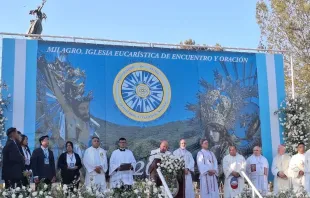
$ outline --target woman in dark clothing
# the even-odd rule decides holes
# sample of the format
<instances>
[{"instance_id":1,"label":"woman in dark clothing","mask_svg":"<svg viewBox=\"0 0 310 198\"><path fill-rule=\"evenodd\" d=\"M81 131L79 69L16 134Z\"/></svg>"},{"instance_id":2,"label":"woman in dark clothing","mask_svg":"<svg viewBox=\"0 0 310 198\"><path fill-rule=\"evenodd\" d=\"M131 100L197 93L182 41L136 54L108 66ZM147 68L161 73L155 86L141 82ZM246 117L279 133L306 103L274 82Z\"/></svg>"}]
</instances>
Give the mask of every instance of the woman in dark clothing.
<instances>
[{"instance_id":1,"label":"woman in dark clothing","mask_svg":"<svg viewBox=\"0 0 310 198\"><path fill-rule=\"evenodd\" d=\"M71 189L74 187L78 188L80 178L80 174L79 170L81 169L82 165L79 155L73 152L73 143L69 141L67 142L66 143L66 152L61 154L58 160L58 168L61 169L62 184L70 185Z\"/></svg>"},{"instance_id":2,"label":"woman in dark clothing","mask_svg":"<svg viewBox=\"0 0 310 198\"><path fill-rule=\"evenodd\" d=\"M24 156L25 162L25 166L24 175L28 175L23 177L22 182L23 186L28 186L30 185L29 181L29 177L33 174L32 173L30 162L31 154L30 150L28 146L28 137L25 135L21 135L21 139L19 149L20 149L20 153Z\"/></svg>"}]
</instances>

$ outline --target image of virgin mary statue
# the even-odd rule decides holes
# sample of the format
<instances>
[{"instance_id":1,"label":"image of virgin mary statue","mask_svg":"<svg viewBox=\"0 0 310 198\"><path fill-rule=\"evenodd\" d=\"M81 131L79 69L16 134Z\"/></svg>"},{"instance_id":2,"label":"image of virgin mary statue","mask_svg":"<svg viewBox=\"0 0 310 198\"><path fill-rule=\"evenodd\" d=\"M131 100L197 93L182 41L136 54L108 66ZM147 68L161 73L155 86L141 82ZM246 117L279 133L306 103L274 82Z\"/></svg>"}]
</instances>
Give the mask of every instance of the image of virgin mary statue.
<instances>
[{"instance_id":1,"label":"image of virgin mary statue","mask_svg":"<svg viewBox=\"0 0 310 198\"><path fill-rule=\"evenodd\" d=\"M46 4L46 0L43 0L41 6L38 6L38 8L34 10L30 10L29 14L32 15L36 15L36 19L32 20L30 20L30 26L28 30L27 34L35 34L39 35L41 34L43 30L42 21L47 18L46 14L42 12L42 7L43 9L45 2Z\"/></svg>"}]
</instances>

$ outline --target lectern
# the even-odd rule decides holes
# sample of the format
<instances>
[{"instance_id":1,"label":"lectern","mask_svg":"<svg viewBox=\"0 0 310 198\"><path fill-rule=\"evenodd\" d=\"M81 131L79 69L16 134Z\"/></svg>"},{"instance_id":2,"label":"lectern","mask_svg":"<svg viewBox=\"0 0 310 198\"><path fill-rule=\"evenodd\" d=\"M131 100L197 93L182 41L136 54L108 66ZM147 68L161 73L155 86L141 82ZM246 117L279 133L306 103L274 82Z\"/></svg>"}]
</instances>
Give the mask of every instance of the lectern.
<instances>
[{"instance_id":1,"label":"lectern","mask_svg":"<svg viewBox=\"0 0 310 198\"><path fill-rule=\"evenodd\" d=\"M161 186L162 184L161 180L160 179L156 170L157 170L158 166L157 164L161 162L161 159L155 158L151 164L149 169L150 179L155 182L157 187ZM179 185L179 188L177 193L175 193L174 197L177 198L185 198L185 172L183 175L182 173L182 177L178 177L178 179L177 181Z\"/></svg>"},{"instance_id":2,"label":"lectern","mask_svg":"<svg viewBox=\"0 0 310 198\"><path fill-rule=\"evenodd\" d=\"M156 170L158 167L158 165L157 164L161 162L161 159L155 158L150 166L149 170L150 178L151 180L155 182L157 187L161 186L162 184L161 180L160 179Z\"/></svg>"}]
</instances>

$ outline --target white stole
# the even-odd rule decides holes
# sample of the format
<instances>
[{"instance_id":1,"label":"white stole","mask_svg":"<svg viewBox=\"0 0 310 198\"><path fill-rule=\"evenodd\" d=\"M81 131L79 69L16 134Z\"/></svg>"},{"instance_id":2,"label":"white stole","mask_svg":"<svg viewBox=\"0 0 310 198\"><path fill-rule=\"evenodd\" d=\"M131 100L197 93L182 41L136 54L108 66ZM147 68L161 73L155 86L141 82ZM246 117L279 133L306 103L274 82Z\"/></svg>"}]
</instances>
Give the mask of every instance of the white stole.
<instances>
[{"instance_id":1,"label":"white stole","mask_svg":"<svg viewBox=\"0 0 310 198\"><path fill-rule=\"evenodd\" d=\"M87 186L94 185L100 185L101 191L104 191L106 187L105 174L108 168L106 151L104 149L100 148L95 148L91 147L86 150L84 154L83 163L86 169L86 179L85 183ZM102 172L98 173L94 170L96 166L100 166L102 170L100 171Z\"/></svg>"},{"instance_id":2,"label":"white stole","mask_svg":"<svg viewBox=\"0 0 310 198\"><path fill-rule=\"evenodd\" d=\"M194 168L195 162L191 153L185 149L183 149L179 148L173 152L173 155L183 158L185 162L185 168L189 169L192 172L194 172ZM191 173L190 172L186 175L185 176L185 198L194 198L195 195L193 186Z\"/></svg>"},{"instance_id":3,"label":"white stole","mask_svg":"<svg viewBox=\"0 0 310 198\"><path fill-rule=\"evenodd\" d=\"M133 175L136 163L136 161L131 151L126 149L125 151L121 151L118 149L114 151L113 152L110 159L110 163L109 174L111 177L111 187L113 188L117 187L118 184L121 184L121 182L125 185L132 185L133 183ZM122 163L129 163L132 165L133 169L134 170L122 171L116 171L117 167L118 169Z\"/></svg>"},{"instance_id":4,"label":"white stole","mask_svg":"<svg viewBox=\"0 0 310 198\"><path fill-rule=\"evenodd\" d=\"M273 160L271 171L274 176L274 194L276 194L280 191L286 190L290 188L289 173L289 165L291 158L288 154L285 154L281 155L277 155ZM283 179L277 176L278 172L282 172L288 177L287 179Z\"/></svg>"},{"instance_id":5,"label":"white stole","mask_svg":"<svg viewBox=\"0 0 310 198\"><path fill-rule=\"evenodd\" d=\"M242 176L241 171L245 171L246 167L246 163L245 158L241 155L237 153L237 155L235 156L228 155L224 157L223 162L223 169L225 177L224 190L225 198L235 197L236 196L242 192L244 187L244 179ZM235 172L239 173L240 177L238 177L238 187L235 189L234 190L231 186L231 179L234 177L230 174L233 172Z\"/></svg>"},{"instance_id":6,"label":"white stole","mask_svg":"<svg viewBox=\"0 0 310 198\"><path fill-rule=\"evenodd\" d=\"M218 175L218 163L216 158L213 152L211 152L208 150L203 149L197 153L197 163L200 174L200 194L201 198L217 198L219 197L219 193L217 180L216 176ZM210 176L207 172L211 170L215 170L215 175Z\"/></svg>"},{"instance_id":7,"label":"white stole","mask_svg":"<svg viewBox=\"0 0 310 198\"><path fill-rule=\"evenodd\" d=\"M305 176L299 176L299 172L301 171L305 171L305 156L304 154L300 154L298 153L291 158L289 166L289 174L291 178L292 184L291 184L295 191L296 192L300 190L305 184Z\"/></svg>"},{"instance_id":8,"label":"white stole","mask_svg":"<svg viewBox=\"0 0 310 198\"><path fill-rule=\"evenodd\" d=\"M252 155L246 161L246 169L247 173L250 178L252 182L259 191L265 196L268 191L268 177L269 165L267 159L263 156L262 155L258 156Z\"/></svg>"},{"instance_id":9,"label":"white stole","mask_svg":"<svg viewBox=\"0 0 310 198\"><path fill-rule=\"evenodd\" d=\"M310 150L308 150L305 155L305 189L309 194L310 192Z\"/></svg>"}]
</instances>

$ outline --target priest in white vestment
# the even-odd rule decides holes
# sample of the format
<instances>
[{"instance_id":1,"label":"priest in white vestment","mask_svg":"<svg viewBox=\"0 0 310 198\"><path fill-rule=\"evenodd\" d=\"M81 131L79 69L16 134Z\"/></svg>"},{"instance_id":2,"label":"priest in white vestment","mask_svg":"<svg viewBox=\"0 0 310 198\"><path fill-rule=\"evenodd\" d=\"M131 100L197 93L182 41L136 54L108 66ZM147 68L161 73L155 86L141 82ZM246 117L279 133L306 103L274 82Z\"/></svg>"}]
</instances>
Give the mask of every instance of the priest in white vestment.
<instances>
[{"instance_id":1,"label":"priest in white vestment","mask_svg":"<svg viewBox=\"0 0 310 198\"><path fill-rule=\"evenodd\" d=\"M232 198L237 196L242 193L244 186L244 179L241 174L241 171L245 172L246 170L246 163L245 158L241 155L237 153L237 150L235 146L230 146L229 149L229 155L225 156L223 160L223 169L225 177L224 188L224 198Z\"/></svg>"},{"instance_id":2,"label":"priest in white vestment","mask_svg":"<svg viewBox=\"0 0 310 198\"><path fill-rule=\"evenodd\" d=\"M305 168L305 147L304 143L299 143L297 148L298 152L297 154L293 155L290 161L289 168L289 175L291 178L291 184L295 192L299 192L303 190L304 190L305 182L305 178L304 174Z\"/></svg>"},{"instance_id":3,"label":"priest in white vestment","mask_svg":"<svg viewBox=\"0 0 310 198\"><path fill-rule=\"evenodd\" d=\"M200 174L200 198L219 198L219 193L217 177L218 175L218 163L214 153L209 150L208 149L208 143L207 139L202 139L200 143L202 148L197 154L197 163Z\"/></svg>"},{"instance_id":4,"label":"priest in white vestment","mask_svg":"<svg viewBox=\"0 0 310 198\"><path fill-rule=\"evenodd\" d=\"M289 165L291 158L291 156L285 153L285 146L283 145L279 145L278 148L278 153L273 160L272 165L272 173L274 176L274 192L273 190L274 195L277 195L279 192L287 190L291 187L290 186L289 181L290 183L289 177L289 173L288 175L289 169Z\"/></svg>"},{"instance_id":5,"label":"priest in white vestment","mask_svg":"<svg viewBox=\"0 0 310 198\"><path fill-rule=\"evenodd\" d=\"M109 170L110 180L110 184L111 188L118 188L120 187L127 188L133 185L134 180L133 179L133 175L136 163L136 161L133 154L130 150L126 149L126 146L127 142L125 138L120 138L119 141L119 149L113 151L110 160L110 166ZM130 163L130 165L129 170L122 170L120 165L129 166Z\"/></svg>"},{"instance_id":6,"label":"priest in white vestment","mask_svg":"<svg viewBox=\"0 0 310 198\"><path fill-rule=\"evenodd\" d=\"M100 148L100 141L98 137L93 137L92 140L92 146L86 150L84 154L83 163L86 169L86 172L85 185L89 187L97 187L100 192L104 192L106 189L106 182L105 173L106 173L108 169L107 156L106 152L104 149Z\"/></svg>"},{"instance_id":7,"label":"priest in white vestment","mask_svg":"<svg viewBox=\"0 0 310 198\"><path fill-rule=\"evenodd\" d=\"M308 150L305 154L305 189L310 195L310 150Z\"/></svg>"},{"instance_id":8,"label":"priest in white vestment","mask_svg":"<svg viewBox=\"0 0 310 198\"><path fill-rule=\"evenodd\" d=\"M166 140L162 140L164 141L161 141L160 148L153 150L151 152L149 157L149 161L146 167L146 174L149 175L150 173L149 174L149 169L154 159L158 158L159 160L161 157L161 155L167 154L165 155L170 155L171 153L172 152L168 151L168 146L169 146L167 141Z\"/></svg>"},{"instance_id":9,"label":"priest in white vestment","mask_svg":"<svg viewBox=\"0 0 310 198\"><path fill-rule=\"evenodd\" d=\"M250 156L246 161L246 171L251 181L260 193L264 196L267 194L268 190L268 178L269 164L267 160L264 156L261 155L261 147L257 146L255 146L253 150L253 155Z\"/></svg>"},{"instance_id":10,"label":"priest in white vestment","mask_svg":"<svg viewBox=\"0 0 310 198\"><path fill-rule=\"evenodd\" d=\"M181 139L180 142L180 148L174 151L173 154L173 155L184 158L185 164L185 198L194 198L195 196L192 180L192 177L191 172L194 172L194 168L195 162L192 155L189 151L186 150L186 143L185 139Z\"/></svg>"}]
</instances>

